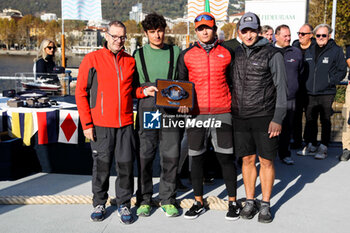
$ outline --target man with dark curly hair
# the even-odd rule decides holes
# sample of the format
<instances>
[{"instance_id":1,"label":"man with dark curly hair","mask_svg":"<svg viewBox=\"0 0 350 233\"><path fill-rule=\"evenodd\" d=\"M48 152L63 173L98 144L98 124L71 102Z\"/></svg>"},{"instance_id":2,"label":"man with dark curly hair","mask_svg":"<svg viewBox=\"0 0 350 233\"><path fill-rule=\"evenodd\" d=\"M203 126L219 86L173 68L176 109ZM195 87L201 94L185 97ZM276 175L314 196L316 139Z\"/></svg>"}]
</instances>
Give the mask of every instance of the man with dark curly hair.
<instances>
[{"instance_id":1,"label":"man with dark curly hair","mask_svg":"<svg viewBox=\"0 0 350 233\"><path fill-rule=\"evenodd\" d=\"M139 102L138 109L140 151L138 159L138 180L137 203L138 207L137 212L138 216L150 216L153 191L152 174L152 166L159 143L159 152L161 168L159 190L159 195L162 209L168 217L178 216L178 210L175 206L176 190L176 180L178 163L180 152L180 132L179 128L171 128L149 129L144 126L144 117L147 112L156 112L163 114L163 119L165 114L177 114L162 108L156 108L153 96L149 96ZM177 79L177 70L176 72L177 61L180 51L179 47L170 45L164 43L166 22L163 16L156 13L148 14L141 24L149 43L137 50L134 55L136 62L136 75L135 79L138 80L141 86L153 86L157 79Z\"/></svg>"}]
</instances>

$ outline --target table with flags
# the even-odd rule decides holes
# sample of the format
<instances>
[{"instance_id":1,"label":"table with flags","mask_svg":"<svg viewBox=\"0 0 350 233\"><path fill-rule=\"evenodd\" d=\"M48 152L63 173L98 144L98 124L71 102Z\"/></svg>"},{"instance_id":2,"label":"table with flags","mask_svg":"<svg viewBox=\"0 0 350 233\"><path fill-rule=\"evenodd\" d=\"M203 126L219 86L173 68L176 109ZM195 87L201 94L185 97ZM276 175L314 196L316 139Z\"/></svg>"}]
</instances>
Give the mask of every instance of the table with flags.
<instances>
[{"instance_id":1,"label":"table with flags","mask_svg":"<svg viewBox=\"0 0 350 233\"><path fill-rule=\"evenodd\" d=\"M12 107L8 107L6 103L9 98L0 97L0 132L8 131L9 136L16 138L22 138L24 145L30 146L32 136L37 133L38 135L38 144L40 145L59 142L60 143L78 144L78 132L79 116L75 104L63 102L58 102L58 105L47 108L34 108L20 107L16 108Z\"/></svg>"}]
</instances>

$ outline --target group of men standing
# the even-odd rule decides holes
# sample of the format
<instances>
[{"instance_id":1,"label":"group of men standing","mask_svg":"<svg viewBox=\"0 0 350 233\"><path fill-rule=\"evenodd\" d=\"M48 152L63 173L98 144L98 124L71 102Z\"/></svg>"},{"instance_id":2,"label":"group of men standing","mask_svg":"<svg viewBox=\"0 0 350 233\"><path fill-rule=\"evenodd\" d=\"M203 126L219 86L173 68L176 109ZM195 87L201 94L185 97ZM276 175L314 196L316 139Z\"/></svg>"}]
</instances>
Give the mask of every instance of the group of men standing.
<instances>
[{"instance_id":1,"label":"group of men standing","mask_svg":"<svg viewBox=\"0 0 350 233\"><path fill-rule=\"evenodd\" d=\"M181 114L199 121L204 121L213 118L221 122L221 127L206 128L195 126L187 128L188 154L191 158L191 178L195 201L193 205L183 216L188 219L196 218L208 209L203 199L203 170L206 151L210 139L222 170L223 179L228 193L228 210L226 220L251 219L259 212L258 222L271 223L270 201L275 175L274 160L279 152L281 159L290 158L289 145L293 116L297 107L298 91L302 80L299 74L304 73L304 61L309 63L310 73L320 69L321 74L327 73L321 65L328 64L328 85L307 79L307 87L313 90L312 95L322 95L320 98L309 97L310 102L316 105L326 106L332 100L333 88L342 78L340 55L334 61L335 52L329 52L330 45L326 43L306 52L304 60L301 50L290 46L290 31L288 25L281 25L276 30L276 42L273 47L267 39L259 36L261 29L259 17L249 12L242 17L237 26L241 43L233 49L229 42L220 43L217 38L217 29L214 16L204 11L195 18L195 30L198 41L182 52L178 47L164 43L166 24L164 17L155 13L147 15L142 25L149 43L136 51L133 57L124 52L124 43L126 39L126 29L123 23L116 21L110 23L106 33L106 42L104 48L86 55L80 66L76 91L76 100L85 137L91 140L93 163L93 176L92 185L94 210L90 216L93 221L103 221L106 212L105 207L108 197L110 169L114 158L118 176L116 180L116 201L121 222L127 224L134 222L134 218L130 210L130 200L134 192L133 173L133 162L136 155L138 169L137 216L149 216L151 212L153 191L152 174L152 165L158 147L161 167L159 190L160 205L166 216L171 217L180 215L176 201L176 182L182 130L178 128L144 129L145 112L158 111L163 114ZM194 82L195 102L193 110L182 105L177 110L155 107L154 96L158 90L155 84L156 79L168 79ZM237 177L235 161L235 157L242 158L242 172L246 195L245 205L241 209L236 202ZM256 158L260 163L260 175L262 199L259 203L255 199L255 186L257 177ZM329 41L330 30L325 26L320 26L316 32L317 39ZM133 120L133 98L139 98L138 107L137 136L134 131ZM320 92L320 87L328 86L327 93L331 97L325 97ZM337 48L333 41L331 48ZM305 46L300 39L300 47ZM322 67L315 69L315 64ZM312 125L311 119L307 121ZM310 117L315 115L313 111Z\"/></svg>"}]
</instances>

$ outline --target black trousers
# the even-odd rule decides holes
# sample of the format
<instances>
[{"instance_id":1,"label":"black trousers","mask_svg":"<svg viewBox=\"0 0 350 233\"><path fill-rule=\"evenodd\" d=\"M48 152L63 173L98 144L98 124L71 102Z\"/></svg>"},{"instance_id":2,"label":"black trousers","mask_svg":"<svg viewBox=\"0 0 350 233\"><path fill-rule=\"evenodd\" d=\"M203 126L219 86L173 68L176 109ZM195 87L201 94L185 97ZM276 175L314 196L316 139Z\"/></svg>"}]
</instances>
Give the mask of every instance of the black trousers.
<instances>
[{"instance_id":1,"label":"black trousers","mask_svg":"<svg viewBox=\"0 0 350 233\"><path fill-rule=\"evenodd\" d=\"M282 160L287 157L290 157L291 155L289 148L290 141L293 130L294 117L295 111L295 100L288 100L287 105L287 112L286 116L283 121L282 126L282 131L280 135L279 136L279 158Z\"/></svg>"},{"instance_id":2,"label":"black trousers","mask_svg":"<svg viewBox=\"0 0 350 233\"><path fill-rule=\"evenodd\" d=\"M91 142L93 161L92 182L93 202L93 206L104 205L108 199L108 195L110 171L113 159L114 157L117 174L117 178L115 182L115 188L117 205L125 204L125 205L130 206L130 200L133 194L134 188L133 165L135 154L135 143L133 125L129 125L121 128L117 128L95 127L96 134L96 138L95 142Z\"/></svg>"},{"instance_id":3,"label":"black trousers","mask_svg":"<svg viewBox=\"0 0 350 233\"><path fill-rule=\"evenodd\" d=\"M318 95L314 96L312 95L308 95L309 104L306 113L306 123L305 132L304 136L307 143L311 143L315 146L317 145L318 123L318 115L320 115L320 119L322 128L321 135L321 143L328 146L330 140L331 132L331 120L330 120L332 113L332 104L334 99L334 95Z\"/></svg>"}]
</instances>

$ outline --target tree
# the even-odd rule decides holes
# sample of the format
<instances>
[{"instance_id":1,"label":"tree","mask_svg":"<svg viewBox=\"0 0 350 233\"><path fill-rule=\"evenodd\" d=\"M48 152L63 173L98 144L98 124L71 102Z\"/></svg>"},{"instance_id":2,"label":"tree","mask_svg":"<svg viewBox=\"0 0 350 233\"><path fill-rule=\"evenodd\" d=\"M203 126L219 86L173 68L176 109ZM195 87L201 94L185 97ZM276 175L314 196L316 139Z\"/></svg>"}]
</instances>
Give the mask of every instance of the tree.
<instances>
[{"instance_id":1,"label":"tree","mask_svg":"<svg viewBox=\"0 0 350 233\"><path fill-rule=\"evenodd\" d=\"M11 45L12 45L15 43L16 39L16 35L17 25L15 20L13 19L10 20L6 19L0 19L0 37L4 44L6 45L7 49L10 49Z\"/></svg>"},{"instance_id":2,"label":"tree","mask_svg":"<svg viewBox=\"0 0 350 233\"><path fill-rule=\"evenodd\" d=\"M35 17L31 15L25 15L23 18L18 21L17 26L17 38L20 45L21 46L26 46L28 49L30 46L30 31L31 27L33 27L35 21Z\"/></svg>"},{"instance_id":3,"label":"tree","mask_svg":"<svg viewBox=\"0 0 350 233\"><path fill-rule=\"evenodd\" d=\"M125 25L127 29L127 33L132 33L130 34L136 33L140 33L140 29L137 24L135 20L128 20L124 22L124 26Z\"/></svg>"},{"instance_id":4,"label":"tree","mask_svg":"<svg viewBox=\"0 0 350 233\"><path fill-rule=\"evenodd\" d=\"M45 31L45 37L54 41L56 41L57 38L56 38L61 29L60 26L57 21L52 20L47 23L46 22Z\"/></svg>"},{"instance_id":5,"label":"tree","mask_svg":"<svg viewBox=\"0 0 350 233\"><path fill-rule=\"evenodd\" d=\"M179 23L175 25L174 25L173 29L173 33L176 34L187 34L187 23L183 22L181 22Z\"/></svg>"},{"instance_id":6,"label":"tree","mask_svg":"<svg viewBox=\"0 0 350 233\"><path fill-rule=\"evenodd\" d=\"M225 33L225 40L231 39L232 37L234 26L232 23L227 23L229 24L225 24L222 28L221 26L221 30Z\"/></svg>"}]
</instances>

